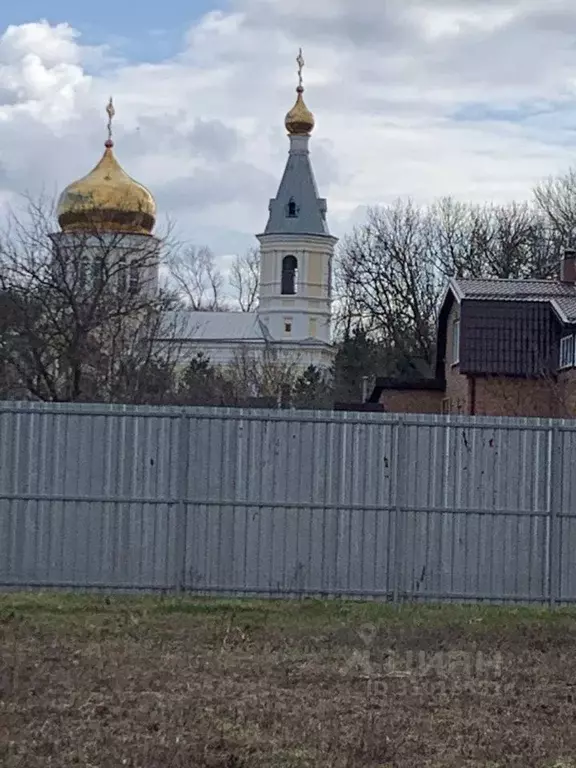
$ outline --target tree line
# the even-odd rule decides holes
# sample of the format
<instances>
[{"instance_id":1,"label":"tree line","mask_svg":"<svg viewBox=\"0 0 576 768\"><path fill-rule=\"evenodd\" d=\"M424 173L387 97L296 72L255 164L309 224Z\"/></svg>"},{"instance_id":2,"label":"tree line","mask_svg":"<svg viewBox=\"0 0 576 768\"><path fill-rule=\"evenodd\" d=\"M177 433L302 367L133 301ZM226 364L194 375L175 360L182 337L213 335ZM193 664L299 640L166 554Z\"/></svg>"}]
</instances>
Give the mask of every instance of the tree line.
<instances>
[{"instance_id":1,"label":"tree line","mask_svg":"<svg viewBox=\"0 0 576 768\"><path fill-rule=\"evenodd\" d=\"M576 170L539 183L530 202L474 205L445 198L423 207L408 199L370 209L365 220L342 240L337 251L333 289L336 354L332 371L305 370L279 360L272 349L259 361L240 348L230 366L216 366L206 355L186 353L181 309L212 311L257 309L259 264L257 249L236 257L225 275L209 248L177 244L169 231L148 245L124 235L100 232L96 223L71 239L56 236L51 208L45 201L28 201L26 211L9 213L0 232L0 398L69 401L235 405L256 404L331 407L335 401L360 401L367 380L379 375L414 377L429 375L434 358L435 330L441 294L449 277L556 278L563 248L573 242L576 225Z\"/></svg>"},{"instance_id":2,"label":"tree line","mask_svg":"<svg viewBox=\"0 0 576 768\"><path fill-rule=\"evenodd\" d=\"M336 330L341 339L352 345L355 338L365 355L364 371L370 375L418 377L431 373L434 360L436 326L441 297L449 278L557 278L563 249L573 243L576 230L576 171L570 170L565 174L545 180L534 189L532 201L502 205L462 203L452 198L443 198L428 206L417 206L410 200L399 200L390 205L369 210L365 222L353 230L341 243L336 274Z\"/></svg>"}]
</instances>

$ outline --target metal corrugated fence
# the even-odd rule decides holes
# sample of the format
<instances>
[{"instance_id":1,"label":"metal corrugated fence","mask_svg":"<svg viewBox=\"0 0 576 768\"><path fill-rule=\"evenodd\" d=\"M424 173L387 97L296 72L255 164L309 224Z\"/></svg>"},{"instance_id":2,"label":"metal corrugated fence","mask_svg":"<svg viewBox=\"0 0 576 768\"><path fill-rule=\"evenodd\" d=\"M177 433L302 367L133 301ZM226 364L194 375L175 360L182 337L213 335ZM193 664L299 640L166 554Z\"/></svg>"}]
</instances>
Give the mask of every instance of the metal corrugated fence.
<instances>
[{"instance_id":1,"label":"metal corrugated fence","mask_svg":"<svg viewBox=\"0 0 576 768\"><path fill-rule=\"evenodd\" d=\"M214 408L166 408L56 404L2 403L0 407L0 585L7 587L54 587L192 591L205 594L332 595L387 599L525 601L554 604L576 601L576 427L573 422L361 413L262 411Z\"/></svg>"}]
</instances>

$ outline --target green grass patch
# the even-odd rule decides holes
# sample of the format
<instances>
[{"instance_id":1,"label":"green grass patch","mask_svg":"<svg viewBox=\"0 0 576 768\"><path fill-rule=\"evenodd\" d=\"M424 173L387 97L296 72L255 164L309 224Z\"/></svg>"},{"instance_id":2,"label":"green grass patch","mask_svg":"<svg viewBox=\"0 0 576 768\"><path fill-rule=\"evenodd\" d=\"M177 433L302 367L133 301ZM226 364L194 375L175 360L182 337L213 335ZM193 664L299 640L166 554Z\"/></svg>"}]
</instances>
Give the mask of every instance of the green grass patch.
<instances>
[{"instance_id":1,"label":"green grass patch","mask_svg":"<svg viewBox=\"0 0 576 768\"><path fill-rule=\"evenodd\" d=\"M208 620L212 618L222 620L232 617L238 621L248 621L254 626L317 627L354 626L369 624L400 628L438 629L444 627L483 630L542 626L567 628L576 625L576 608L549 609L544 607L444 604L399 604L338 600L305 599L301 600L284 599L212 598L185 596L138 596L91 594L56 592L19 592L0 595L0 620L16 615L22 617L42 615L56 617L80 617L90 614L114 615L126 613L142 617L184 616Z\"/></svg>"}]
</instances>

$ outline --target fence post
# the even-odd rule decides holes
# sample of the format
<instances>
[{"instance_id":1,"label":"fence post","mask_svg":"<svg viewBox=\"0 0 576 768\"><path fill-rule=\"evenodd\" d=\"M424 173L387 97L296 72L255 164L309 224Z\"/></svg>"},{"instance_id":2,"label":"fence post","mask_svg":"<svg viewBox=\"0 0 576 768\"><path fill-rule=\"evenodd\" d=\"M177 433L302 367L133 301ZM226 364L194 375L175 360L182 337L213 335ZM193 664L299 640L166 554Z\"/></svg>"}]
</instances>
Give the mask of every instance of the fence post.
<instances>
[{"instance_id":1,"label":"fence post","mask_svg":"<svg viewBox=\"0 0 576 768\"><path fill-rule=\"evenodd\" d=\"M393 603L399 603L399 588L402 572L402 548L404 524L403 506L405 503L406 455L406 425L401 414L396 426L394 480L393 503L394 533L392 547L393 577Z\"/></svg>"},{"instance_id":2,"label":"fence post","mask_svg":"<svg viewBox=\"0 0 576 768\"><path fill-rule=\"evenodd\" d=\"M189 445L189 431L190 419L184 412L178 421L177 439L178 443L177 466L177 489L175 532L176 537L175 560L175 591L180 594L185 590L187 581L186 574L187 539L187 506L186 502L188 491Z\"/></svg>"},{"instance_id":3,"label":"fence post","mask_svg":"<svg viewBox=\"0 0 576 768\"><path fill-rule=\"evenodd\" d=\"M548 510L549 522L548 586L549 595L549 607L554 608L560 600L562 556L561 528L562 520L560 516L563 489L562 488L562 434L557 424L550 430L550 467L548 475L550 484L549 493L549 506Z\"/></svg>"}]
</instances>

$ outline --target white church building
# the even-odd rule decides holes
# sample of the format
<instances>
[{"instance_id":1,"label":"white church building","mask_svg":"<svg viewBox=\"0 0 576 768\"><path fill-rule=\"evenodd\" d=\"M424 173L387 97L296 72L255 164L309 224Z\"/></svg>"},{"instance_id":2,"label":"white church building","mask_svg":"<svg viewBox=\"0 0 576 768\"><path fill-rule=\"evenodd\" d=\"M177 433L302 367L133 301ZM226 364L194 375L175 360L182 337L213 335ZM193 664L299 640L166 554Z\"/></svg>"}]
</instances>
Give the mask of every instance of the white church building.
<instances>
[{"instance_id":1,"label":"white church building","mask_svg":"<svg viewBox=\"0 0 576 768\"><path fill-rule=\"evenodd\" d=\"M334 353L331 341L331 284L333 255L337 239L330 234L326 220L327 204L319 195L310 159L309 143L315 120L303 100L302 70L304 63L300 52L296 103L284 118L290 144L287 163L275 198L270 201L268 218L264 231L256 236L260 245L260 292L258 309L254 312L210 312L186 310L179 312L174 327L187 359L202 351L215 366L233 363L239 353L259 357L270 353L274 359L303 368L312 365L323 369L331 365ZM152 233L156 217L155 203L150 191L126 175L112 153L111 120L114 113L111 102L109 106L109 136L103 158L90 174L66 188L60 199L58 215L62 231L60 237L72 236L86 218L78 215L79 211L98 208L98 218L112 230L147 240L153 251L158 242ZM155 278L147 280L147 285L157 285L157 272Z\"/></svg>"},{"instance_id":2,"label":"white church building","mask_svg":"<svg viewBox=\"0 0 576 768\"><path fill-rule=\"evenodd\" d=\"M333 253L337 239L330 234L326 220L327 204L319 195L310 159L309 142L315 118L305 105L303 98L302 74L303 60L299 55L299 78L296 103L286 116L285 123L290 143L287 163L275 198L270 201L268 219L264 231L256 236L260 245L260 285L259 306L256 312L191 312L186 320L182 339L197 351L203 351L214 364L230 364L240 349L257 354L269 349L282 360L291 362L300 367L329 367L333 359L333 348L331 344L331 282Z\"/></svg>"}]
</instances>

